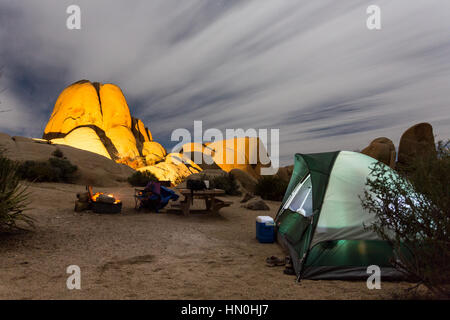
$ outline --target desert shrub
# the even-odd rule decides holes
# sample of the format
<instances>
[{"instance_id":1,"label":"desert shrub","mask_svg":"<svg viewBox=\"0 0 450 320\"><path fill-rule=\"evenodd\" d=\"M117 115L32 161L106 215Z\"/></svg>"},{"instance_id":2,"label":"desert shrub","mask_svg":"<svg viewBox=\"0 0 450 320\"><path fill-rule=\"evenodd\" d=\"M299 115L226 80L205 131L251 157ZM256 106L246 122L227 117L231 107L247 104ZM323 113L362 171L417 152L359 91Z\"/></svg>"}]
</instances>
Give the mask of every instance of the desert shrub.
<instances>
[{"instance_id":1,"label":"desert shrub","mask_svg":"<svg viewBox=\"0 0 450 320\"><path fill-rule=\"evenodd\" d=\"M227 195L241 195L241 193L239 189L239 187L233 175L229 173L227 175L219 176L214 177L210 182L212 188L220 189L224 190Z\"/></svg>"},{"instance_id":2,"label":"desert shrub","mask_svg":"<svg viewBox=\"0 0 450 320\"><path fill-rule=\"evenodd\" d=\"M16 222L23 221L29 225L33 225L33 220L28 216L23 213L29 203L26 187L20 184L20 176L18 173L19 164L3 157L0 153L0 229L15 229L19 228Z\"/></svg>"},{"instance_id":3,"label":"desert shrub","mask_svg":"<svg viewBox=\"0 0 450 320\"><path fill-rule=\"evenodd\" d=\"M56 148L56 149L52 154L54 157L59 158L63 158L63 156L64 156L62 151L58 148Z\"/></svg>"},{"instance_id":4,"label":"desert shrub","mask_svg":"<svg viewBox=\"0 0 450 320\"><path fill-rule=\"evenodd\" d=\"M282 179L276 175L269 175L265 176L262 176L258 181L255 187L255 194L260 196L261 198L266 200L281 201L283 198L288 185L288 182Z\"/></svg>"},{"instance_id":5,"label":"desert shrub","mask_svg":"<svg viewBox=\"0 0 450 320\"><path fill-rule=\"evenodd\" d=\"M147 170L145 171L137 171L132 174L128 179L128 182L133 186L144 187L151 181L158 181L158 180L154 174Z\"/></svg>"},{"instance_id":6,"label":"desert shrub","mask_svg":"<svg viewBox=\"0 0 450 320\"><path fill-rule=\"evenodd\" d=\"M39 182L48 181L56 181L56 174L47 161L33 161L29 160L22 163L21 164L18 171L22 179L26 180Z\"/></svg>"},{"instance_id":7,"label":"desert shrub","mask_svg":"<svg viewBox=\"0 0 450 320\"><path fill-rule=\"evenodd\" d=\"M74 165L67 160L54 157L46 161L26 161L21 164L18 170L19 174L21 178L29 181L40 182L64 182L68 183L73 182L77 170L77 166Z\"/></svg>"},{"instance_id":8,"label":"desert shrub","mask_svg":"<svg viewBox=\"0 0 450 320\"><path fill-rule=\"evenodd\" d=\"M376 232L381 238L391 243L397 258L392 264L407 275L410 279L424 285L436 296L450 298L450 191L449 187L450 175L450 156L449 143L438 142L437 154L432 154L413 159L407 171L396 175L388 167L378 163L372 167L372 177L367 180L368 189L361 198L363 207L378 218L369 228Z\"/></svg>"},{"instance_id":9,"label":"desert shrub","mask_svg":"<svg viewBox=\"0 0 450 320\"><path fill-rule=\"evenodd\" d=\"M58 177L59 181L66 182L73 182L75 175L76 171L78 170L77 166L72 164L69 160L56 158L54 157L55 158L50 158L48 161L49 163L54 169L58 174Z\"/></svg>"}]
</instances>

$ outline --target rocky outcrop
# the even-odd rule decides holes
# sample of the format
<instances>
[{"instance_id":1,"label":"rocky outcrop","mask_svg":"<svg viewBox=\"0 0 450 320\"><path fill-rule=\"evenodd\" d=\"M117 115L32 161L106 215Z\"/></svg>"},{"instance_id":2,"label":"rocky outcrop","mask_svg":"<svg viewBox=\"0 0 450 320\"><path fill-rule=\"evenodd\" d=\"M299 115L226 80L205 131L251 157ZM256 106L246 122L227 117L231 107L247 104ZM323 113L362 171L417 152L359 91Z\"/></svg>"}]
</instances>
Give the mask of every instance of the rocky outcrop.
<instances>
[{"instance_id":1,"label":"rocky outcrop","mask_svg":"<svg viewBox=\"0 0 450 320\"><path fill-rule=\"evenodd\" d=\"M263 167L270 166L270 160L264 145L258 138L250 137L235 137L231 139L202 144L192 143L185 145L181 154L177 153L167 153L163 146L153 139L151 132L141 120L132 116L123 93L119 87L113 84L103 84L86 80L81 80L69 86L61 93L56 102L52 113L44 131L43 138L54 144L65 145L92 152L139 170L148 170L157 176L161 180L170 180L174 185L191 174L199 172L203 169L220 169L228 172L239 169L236 175L238 182L245 190L253 191L255 179L259 178ZM196 153L208 159L210 163L194 163Z\"/></svg>"},{"instance_id":2,"label":"rocky outcrop","mask_svg":"<svg viewBox=\"0 0 450 320\"><path fill-rule=\"evenodd\" d=\"M158 143L154 141L145 141L142 145L142 154L144 155L146 164L149 165L153 165L161 161L163 161L167 154L166 155L166 150Z\"/></svg>"},{"instance_id":3,"label":"rocky outcrop","mask_svg":"<svg viewBox=\"0 0 450 320\"><path fill-rule=\"evenodd\" d=\"M120 88L113 84L103 84L86 80L81 80L69 86L61 93L56 102L52 113L43 134L43 138L58 144L63 144L100 154L111 159L124 163L132 162L139 157L144 158L152 152L143 146L152 141L150 131L144 125L141 120L132 117L126 100ZM159 145L157 149L165 149L156 142L152 142ZM159 154L165 154L165 150Z\"/></svg>"},{"instance_id":4,"label":"rocky outcrop","mask_svg":"<svg viewBox=\"0 0 450 320\"><path fill-rule=\"evenodd\" d=\"M385 137L381 137L375 139L365 148L360 152L367 155L391 167L391 168L395 168L396 153L394 144L391 140Z\"/></svg>"},{"instance_id":5,"label":"rocky outcrop","mask_svg":"<svg viewBox=\"0 0 450 320\"><path fill-rule=\"evenodd\" d=\"M146 166L136 169L142 171L149 171L156 176L157 179L161 181L171 181L173 185L178 185L186 178L192 174L202 171L201 168L189 159L185 157L181 154L175 153L171 153L166 156L165 160L154 165Z\"/></svg>"},{"instance_id":6,"label":"rocky outcrop","mask_svg":"<svg viewBox=\"0 0 450 320\"><path fill-rule=\"evenodd\" d=\"M53 154L58 147L63 154L63 156L78 168L75 183L84 185L103 186L115 186L127 181L127 178L135 171L128 166L114 162L99 154L64 145L59 145L51 144L44 140L26 138L22 137L11 137L6 134L0 133L0 146L5 149L5 156L13 160L22 162L27 160L36 161L47 161Z\"/></svg>"},{"instance_id":7,"label":"rocky outcrop","mask_svg":"<svg viewBox=\"0 0 450 320\"><path fill-rule=\"evenodd\" d=\"M81 80L64 89L56 101L54 108L43 134L43 138L54 144L65 145L95 153L119 163L125 164L135 169L152 171L160 180L169 180L174 184L191 174L201 171L200 167L188 159L179 154L167 154L163 146L154 140L150 131L141 120L131 116L129 108L123 93L119 87L113 84L103 84L86 80Z\"/></svg>"},{"instance_id":8,"label":"rocky outcrop","mask_svg":"<svg viewBox=\"0 0 450 320\"><path fill-rule=\"evenodd\" d=\"M419 123L406 130L401 137L399 147L397 169L404 169L408 168L411 163L415 158L428 155L435 156L436 154L436 149L434 137L433 130L432 126L428 123Z\"/></svg>"},{"instance_id":9,"label":"rocky outcrop","mask_svg":"<svg viewBox=\"0 0 450 320\"><path fill-rule=\"evenodd\" d=\"M264 145L258 138L252 137L236 137L231 139L216 141L209 143L202 144L198 143L189 143L184 145L182 152L192 159L194 159L192 155L196 153L201 154L208 159L212 159L216 165L226 172L229 172L234 169L239 169L245 172L255 178L259 178L261 174L261 168L270 166L270 164L262 164L270 162L267 151ZM261 155L266 158L262 159L261 160Z\"/></svg>"}]
</instances>

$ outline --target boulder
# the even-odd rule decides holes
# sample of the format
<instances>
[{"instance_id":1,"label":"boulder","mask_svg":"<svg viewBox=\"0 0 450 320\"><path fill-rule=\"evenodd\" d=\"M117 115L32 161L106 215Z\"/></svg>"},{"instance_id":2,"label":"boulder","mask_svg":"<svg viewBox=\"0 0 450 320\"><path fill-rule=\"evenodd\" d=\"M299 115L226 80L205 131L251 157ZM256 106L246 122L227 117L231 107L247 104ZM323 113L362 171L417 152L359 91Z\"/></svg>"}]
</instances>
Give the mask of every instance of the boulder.
<instances>
[{"instance_id":1,"label":"boulder","mask_svg":"<svg viewBox=\"0 0 450 320\"><path fill-rule=\"evenodd\" d=\"M69 146L94 153L128 166L135 169L151 171L159 180L170 180L173 184L177 184L190 174L200 172L202 169L194 163L180 154L168 154L162 145L154 141L150 131L141 120L131 116L129 108L123 93L119 87L113 84L103 84L82 79L63 90L56 102L52 113L44 131L43 138L49 141L53 144Z\"/></svg>"},{"instance_id":2,"label":"boulder","mask_svg":"<svg viewBox=\"0 0 450 320\"><path fill-rule=\"evenodd\" d=\"M62 138L58 138L51 140L52 144L58 144L65 145L95 153L105 157L111 160L111 156L106 148L95 131L95 130L89 127L80 127L75 129L68 134Z\"/></svg>"},{"instance_id":3,"label":"boulder","mask_svg":"<svg viewBox=\"0 0 450 320\"><path fill-rule=\"evenodd\" d=\"M243 203L244 203L255 197L252 193L247 193L249 192L245 193L243 198L242 198L240 202Z\"/></svg>"},{"instance_id":4,"label":"boulder","mask_svg":"<svg viewBox=\"0 0 450 320\"><path fill-rule=\"evenodd\" d=\"M57 100L50 118L44 131L44 138L49 138L62 137L74 129L81 126L90 125L96 126L99 128L103 128L103 117L98 94L94 84L86 80L81 80L71 85L62 91Z\"/></svg>"},{"instance_id":5,"label":"boulder","mask_svg":"<svg viewBox=\"0 0 450 320\"><path fill-rule=\"evenodd\" d=\"M395 168L395 164L396 154L395 147L392 141L385 137L381 137L375 139L365 148L360 152L367 155L391 167L391 168Z\"/></svg>"},{"instance_id":6,"label":"boulder","mask_svg":"<svg viewBox=\"0 0 450 320\"><path fill-rule=\"evenodd\" d=\"M185 179L193 173L197 173L203 171L196 164L189 159L178 153L171 153L166 156L165 160L154 165L150 166L146 166L138 169L140 171L149 171L155 175L158 180L165 181L170 181L174 185L178 185Z\"/></svg>"},{"instance_id":7,"label":"boulder","mask_svg":"<svg viewBox=\"0 0 450 320\"><path fill-rule=\"evenodd\" d=\"M130 129L130 134L131 132L132 118L130 113L129 108L123 93L121 89L117 86L113 84L99 84L99 100L102 112L102 128L108 135L108 131L113 128L122 127Z\"/></svg>"},{"instance_id":8,"label":"boulder","mask_svg":"<svg viewBox=\"0 0 450 320\"><path fill-rule=\"evenodd\" d=\"M252 210L262 210L266 211L271 209L270 208L260 197L256 197L241 205L241 207Z\"/></svg>"},{"instance_id":9,"label":"boulder","mask_svg":"<svg viewBox=\"0 0 450 320\"><path fill-rule=\"evenodd\" d=\"M415 158L429 155L436 156L436 149L434 137L433 130L432 126L428 123L419 123L406 130L401 137L399 147L398 159L397 168L402 169L406 169L411 163Z\"/></svg>"},{"instance_id":10,"label":"boulder","mask_svg":"<svg viewBox=\"0 0 450 320\"><path fill-rule=\"evenodd\" d=\"M142 154L145 158L147 165L152 165L163 160L167 154L166 151L162 145L155 141L145 141L142 145Z\"/></svg>"},{"instance_id":11,"label":"boulder","mask_svg":"<svg viewBox=\"0 0 450 320\"><path fill-rule=\"evenodd\" d=\"M132 117L132 129L134 136L135 136L137 141L141 143L152 141L152 137L151 133L147 127L145 127L144 123L139 119Z\"/></svg>"},{"instance_id":12,"label":"boulder","mask_svg":"<svg viewBox=\"0 0 450 320\"><path fill-rule=\"evenodd\" d=\"M215 164L225 171L229 172L234 169L240 169L256 179L260 177L262 168L270 165L270 160L268 156L266 148L259 138L255 137L236 137L226 140L220 140L204 144L196 143L190 143L183 145L183 152L192 154L199 153L203 153L205 157L212 158ZM262 163L268 163L266 165Z\"/></svg>"},{"instance_id":13,"label":"boulder","mask_svg":"<svg viewBox=\"0 0 450 320\"><path fill-rule=\"evenodd\" d=\"M120 162L126 163L125 159L133 159L142 155L143 142L150 141L149 132L139 119L132 118L125 98L120 88L113 84L103 84L82 79L63 90L56 102L52 113L44 131L43 138L58 144L62 144L97 153Z\"/></svg>"},{"instance_id":14,"label":"boulder","mask_svg":"<svg viewBox=\"0 0 450 320\"><path fill-rule=\"evenodd\" d=\"M135 158L140 156L140 153L138 149L136 144L136 140L130 129L122 126L119 126L112 128L105 132L106 136L112 143L114 147L113 152L118 159L125 158Z\"/></svg>"}]
</instances>

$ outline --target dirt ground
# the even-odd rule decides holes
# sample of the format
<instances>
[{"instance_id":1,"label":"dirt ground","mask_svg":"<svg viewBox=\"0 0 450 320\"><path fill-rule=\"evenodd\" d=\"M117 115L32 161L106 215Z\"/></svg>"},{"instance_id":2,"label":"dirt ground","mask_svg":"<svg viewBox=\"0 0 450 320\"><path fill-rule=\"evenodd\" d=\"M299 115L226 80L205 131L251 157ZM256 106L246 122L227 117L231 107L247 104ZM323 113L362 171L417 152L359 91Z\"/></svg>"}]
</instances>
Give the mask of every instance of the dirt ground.
<instances>
[{"instance_id":1,"label":"dirt ground","mask_svg":"<svg viewBox=\"0 0 450 320\"><path fill-rule=\"evenodd\" d=\"M338 281L312 281L304 280L298 285L294 276L283 275L283 267L270 268L265 265L265 258L272 255L284 256L277 244L259 244L255 238L255 217L259 215L275 215L279 202L268 202L272 211L253 211L240 208L239 197L228 197L235 202L231 207L222 209L219 216L196 212L186 217L171 211L158 214L134 211L133 188L127 186L93 190L111 192L123 199L123 209L121 215L101 215L90 212L77 213L73 211L75 193L84 191L84 186L64 184L42 183L30 185L32 209L27 213L37 220L35 231L0 235L0 299L388 299L412 285L405 283L382 282L382 290L368 290L365 281L356 282ZM67 275L66 268L70 265L78 265L81 270L81 290L68 290L66 286ZM203 206L199 201L195 206Z\"/></svg>"}]
</instances>

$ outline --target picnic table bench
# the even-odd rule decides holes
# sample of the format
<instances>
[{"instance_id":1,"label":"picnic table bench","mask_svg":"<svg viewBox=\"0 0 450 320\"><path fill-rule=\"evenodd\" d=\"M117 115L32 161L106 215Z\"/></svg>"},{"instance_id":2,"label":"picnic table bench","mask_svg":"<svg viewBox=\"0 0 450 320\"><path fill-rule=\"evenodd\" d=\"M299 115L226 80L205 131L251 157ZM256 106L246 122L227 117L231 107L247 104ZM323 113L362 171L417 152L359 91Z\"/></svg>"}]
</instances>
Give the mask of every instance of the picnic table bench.
<instances>
[{"instance_id":1,"label":"picnic table bench","mask_svg":"<svg viewBox=\"0 0 450 320\"><path fill-rule=\"evenodd\" d=\"M225 194L225 191L220 189L211 189L191 191L190 189L180 189L182 188L176 190L184 196L184 200L179 203L181 210L185 216L188 216L190 212L190 208L193 200L193 198L200 198L205 200L206 208L207 211L211 211L213 214L217 214L221 208L230 206L234 202L219 199L215 197L217 196Z\"/></svg>"}]
</instances>

